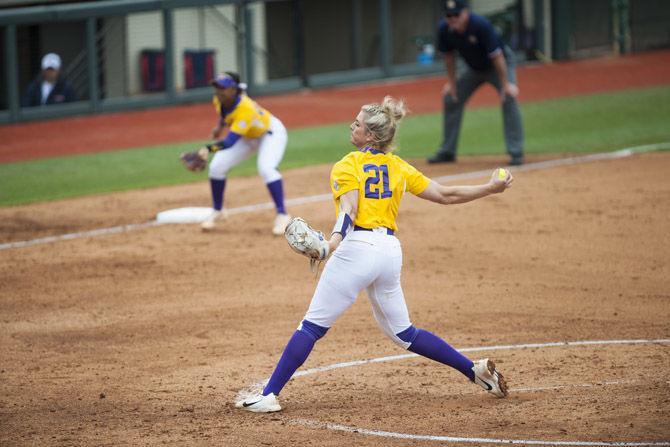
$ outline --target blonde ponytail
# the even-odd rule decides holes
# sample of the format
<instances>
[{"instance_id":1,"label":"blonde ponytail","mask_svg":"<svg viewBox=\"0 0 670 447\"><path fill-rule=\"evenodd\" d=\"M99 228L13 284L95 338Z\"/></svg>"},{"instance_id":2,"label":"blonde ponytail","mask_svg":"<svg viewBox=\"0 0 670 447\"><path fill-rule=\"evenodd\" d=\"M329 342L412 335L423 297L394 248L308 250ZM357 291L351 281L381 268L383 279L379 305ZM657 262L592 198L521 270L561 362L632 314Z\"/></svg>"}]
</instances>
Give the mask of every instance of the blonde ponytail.
<instances>
[{"instance_id":1,"label":"blonde ponytail","mask_svg":"<svg viewBox=\"0 0 670 447\"><path fill-rule=\"evenodd\" d=\"M366 115L363 122L368 132L372 135L374 145L379 149L385 152L388 152L393 149L394 140L398 125L407 113L407 109L403 100L398 100L390 96L385 96L381 104L375 103L364 105L361 109Z\"/></svg>"}]
</instances>

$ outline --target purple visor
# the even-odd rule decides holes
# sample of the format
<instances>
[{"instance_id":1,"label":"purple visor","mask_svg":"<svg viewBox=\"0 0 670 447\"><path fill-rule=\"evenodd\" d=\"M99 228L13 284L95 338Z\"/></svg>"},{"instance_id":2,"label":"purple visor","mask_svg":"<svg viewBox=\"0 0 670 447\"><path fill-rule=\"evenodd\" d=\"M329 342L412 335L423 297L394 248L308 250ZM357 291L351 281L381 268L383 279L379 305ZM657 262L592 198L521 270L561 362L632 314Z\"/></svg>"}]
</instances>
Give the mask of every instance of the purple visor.
<instances>
[{"instance_id":1,"label":"purple visor","mask_svg":"<svg viewBox=\"0 0 670 447\"><path fill-rule=\"evenodd\" d=\"M222 88L235 87L239 87L233 78L226 74L221 74L211 81L211 85L217 87Z\"/></svg>"}]
</instances>

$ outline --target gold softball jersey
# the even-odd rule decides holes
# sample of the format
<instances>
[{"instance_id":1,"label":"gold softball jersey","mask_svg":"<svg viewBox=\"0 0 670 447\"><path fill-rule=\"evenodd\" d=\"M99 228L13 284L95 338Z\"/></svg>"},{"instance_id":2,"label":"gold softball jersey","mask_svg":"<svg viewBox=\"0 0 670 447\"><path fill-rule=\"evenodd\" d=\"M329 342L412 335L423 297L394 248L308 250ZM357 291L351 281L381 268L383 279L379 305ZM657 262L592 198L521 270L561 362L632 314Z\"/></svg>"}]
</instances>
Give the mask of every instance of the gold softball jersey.
<instances>
[{"instance_id":1,"label":"gold softball jersey","mask_svg":"<svg viewBox=\"0 0 670 447\"><path fill-rule=\"evenodd\" d=\"M249 139L259 138L269 130L270 125L271 113L259 105L246 95L240 95L238 104L233 105L232 110L222 110L222 106L217 96L213 96L213 103L218 113L222 118L224 123L229 126L230 131Z\"/></svg>"},{"instance_id":2,"label":"gold softball jersey","mask_svg":"<svg viewBox=\"0 0 670 447\"><path fill-rule=\"evenodd\" d=\"M405 191L417 195L424 191L430 183L430 179L404 160L392 153L384 153L370 148L349 153L335 164L331 172L330 182L336 209L339 214L340 196L351 190L358 189L358 208L354 225L369 229L380 227L385 227L397 231L396 219L401 199Z\"/></svg>"}]
</instances>

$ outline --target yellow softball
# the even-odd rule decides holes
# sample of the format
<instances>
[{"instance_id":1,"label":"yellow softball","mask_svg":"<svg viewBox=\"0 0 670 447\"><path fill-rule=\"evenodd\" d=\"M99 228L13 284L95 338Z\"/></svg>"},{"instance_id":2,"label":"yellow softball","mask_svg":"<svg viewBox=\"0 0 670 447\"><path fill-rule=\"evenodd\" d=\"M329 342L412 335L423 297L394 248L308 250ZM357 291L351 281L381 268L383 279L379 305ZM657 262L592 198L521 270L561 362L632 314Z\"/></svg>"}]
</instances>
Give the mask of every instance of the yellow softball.
<instances>
[{"instance_id":1,"label":"yellow softball","mask_svg":"<svg viewBox=\"0 0 670 447\"><path fill-rule=\"evenodd\" d=\"M505 169L501 168L499 168L498 171L498 177L500 180L504 180L505 179L507 175L507 171Z\"/></svg>"}]
</instances>

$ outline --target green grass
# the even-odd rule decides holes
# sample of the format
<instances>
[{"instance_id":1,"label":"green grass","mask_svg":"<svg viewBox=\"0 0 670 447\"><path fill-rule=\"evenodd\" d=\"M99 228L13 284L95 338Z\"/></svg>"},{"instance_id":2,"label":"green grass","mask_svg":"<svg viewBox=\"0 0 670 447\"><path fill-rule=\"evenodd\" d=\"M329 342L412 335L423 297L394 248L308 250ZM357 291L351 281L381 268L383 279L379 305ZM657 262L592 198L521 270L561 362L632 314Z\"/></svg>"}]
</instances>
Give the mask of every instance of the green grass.
<instances>
[{"instance_id":1,"label":"green grass","mask_svg":"<svg viewBox=\"0 0 670 447\"><path fill-rule=\"evenodd\" d=\"M526 152L530 154L607 151L636 145L670 141L670 86L523 104L522 108L526 141ZM185 171L177 160L178 153L198 146L202 141L189 143L29 161L0 165L0 206L14 205L107 192L145 188L207 180L206 172L195 174ZM289 144L280 169L334 162L351 150L347 122L334 125L290 130ZM466 110L459 147L459 155L505 154L500 107ZM428 114L408 117L402 124L399 136L399 155L409 159L428 156L436 149L441 139L441 114ZM255 174L255 156L234 169L230 176Z\"/></svg>"},{"instance_id":2,"label":"green grass","mask_svg":"<svg viewBox=\"0 0 670 447\"><path fill-rule=\"evenodd\" d=\"M670 87L655 88L585 96L523 104L522 111L527 154L548 154L609 151L635 145L670 141ZM478 155L505 154L502 127L502 115L499 107L489 107L465 111L458 151L459 155ZM424 115L411 118L412 125L401 127L399 154L407 158L422 157L433 151L441 140L441 116Z\"/></svg>"}]
</instances>

